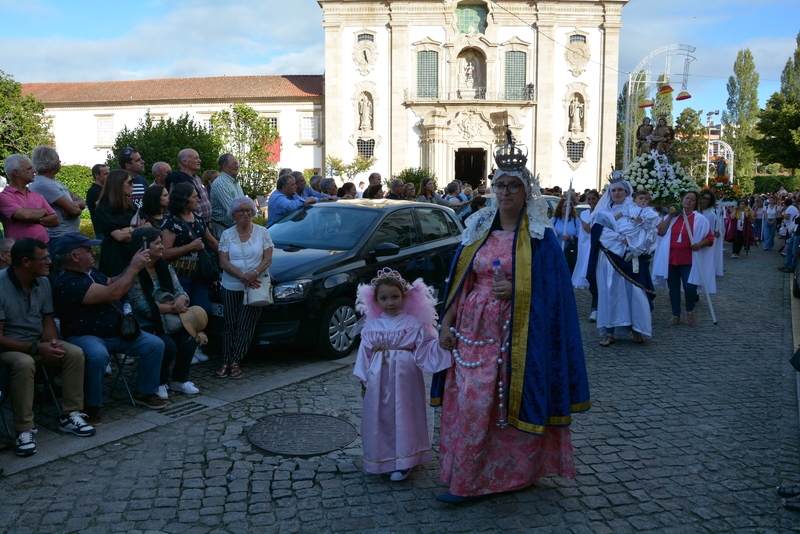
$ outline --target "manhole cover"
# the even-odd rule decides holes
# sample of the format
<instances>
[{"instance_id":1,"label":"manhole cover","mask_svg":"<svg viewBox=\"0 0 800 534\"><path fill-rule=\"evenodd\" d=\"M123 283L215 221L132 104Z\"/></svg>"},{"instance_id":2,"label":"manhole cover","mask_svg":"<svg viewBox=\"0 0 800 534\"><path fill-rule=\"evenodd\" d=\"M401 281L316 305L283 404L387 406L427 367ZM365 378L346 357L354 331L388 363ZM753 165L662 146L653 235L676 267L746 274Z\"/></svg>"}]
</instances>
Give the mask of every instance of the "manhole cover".
<instances>
[{"instance_id":1,"label":"manhole cover","mask_svg":"<svg viewBox=\"0 0 800 534\"><path fill-rule=\"evenodd\" d=\"M346 447L357 437L356 428L348 422L332 416L312 414L289 414L270 416L262 419L252 427L248 433L248 439L256 447L268 453L290 456L311 456L323 454Z\"/></svg>"}]
</instances>

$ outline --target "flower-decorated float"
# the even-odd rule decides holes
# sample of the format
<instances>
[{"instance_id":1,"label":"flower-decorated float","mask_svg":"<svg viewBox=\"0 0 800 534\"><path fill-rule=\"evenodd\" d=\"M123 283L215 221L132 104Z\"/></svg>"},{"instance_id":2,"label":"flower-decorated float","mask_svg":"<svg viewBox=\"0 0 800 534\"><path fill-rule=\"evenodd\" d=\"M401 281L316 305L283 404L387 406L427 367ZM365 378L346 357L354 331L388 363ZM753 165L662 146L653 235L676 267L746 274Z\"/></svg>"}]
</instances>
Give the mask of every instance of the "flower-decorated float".
<instances>
[{"instance_id":1,"label":"flower-decorated float","mask_svg":"<svg viewBox=\"0 0 800 534\"><path fill-rule=\"evenodd\" d=\"M652 204L663 205L668 205L679 201L684 193L690 190L700 191L700 188L693 177L686 173L680 162L670 163L667 156L654 149L649 152L637 156L623 173L624 179L630 183L634 191L645 189L651 192Z\"/></svg>"}]
</instances>

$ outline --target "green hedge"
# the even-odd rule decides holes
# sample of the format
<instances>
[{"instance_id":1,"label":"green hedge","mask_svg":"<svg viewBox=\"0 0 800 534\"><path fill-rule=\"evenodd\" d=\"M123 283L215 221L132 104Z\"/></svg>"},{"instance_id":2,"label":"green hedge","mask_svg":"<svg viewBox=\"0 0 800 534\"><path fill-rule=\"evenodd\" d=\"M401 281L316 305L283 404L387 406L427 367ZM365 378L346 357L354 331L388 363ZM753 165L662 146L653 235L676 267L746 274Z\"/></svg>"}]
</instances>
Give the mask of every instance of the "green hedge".
<instances>
[{"instance_id":1,"label":"green hedge","mask_svg":"<svg viewBox=\"0 0 800 534\"><path fill-rule=\"evenodd\" d=\"M85 199L87 191L94 181L91 172L91 168L83 165L65 165L57 175L56 179L63 183L69 190L74 192L81 197ZM86 208L81 214L81 219L90 219L90 214Z\"/></svg>"},{"instance_id":2,"label":"green hedge","mask_svg":"<svg viewBox=\"0 0 800 534\"><path fill-rule=\"evenodd\" d=\"M758 194L770 193L779 191L783 187L788 191L794 191L800 188L800 176L782 175L756 175L753 177L754 183L754 189L753 193Z\"/></svg>"}]
</instances>

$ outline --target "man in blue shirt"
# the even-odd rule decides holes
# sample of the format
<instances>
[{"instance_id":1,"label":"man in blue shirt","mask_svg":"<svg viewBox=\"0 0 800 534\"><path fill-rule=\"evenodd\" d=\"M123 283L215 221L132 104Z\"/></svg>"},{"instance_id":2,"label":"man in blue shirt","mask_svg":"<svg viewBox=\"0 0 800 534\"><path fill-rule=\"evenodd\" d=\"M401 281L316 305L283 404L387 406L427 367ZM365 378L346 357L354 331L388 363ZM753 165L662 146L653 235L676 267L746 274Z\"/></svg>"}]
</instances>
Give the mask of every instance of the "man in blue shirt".
<instances>
[{"instance_id":1,"label":"man in blue shirt","mask_svg":"<svg viewBox=\"0 0 800 534\"><path fill-rule=\"evenodd\" d=\"M320 201L333 201L337 200L335 197L319 192L310 187L307 187L305 178L302 172L298 171L295 171L290 174L295 178L296 186L296 193L299 198L306 199L312 197L316 198Z\"/></svg>"},{"instance_id":2,"label":"man in blue shirt","mask_svg":"<svg viewBox=\"0 0 800 534\"><path fill-rule=\"evenodd\" d=\"M317 203L316 197L300 198L296 193L297 187L295 177L290 174L284 174L278 178L277 189L270 196L268 203L268 217L266 225L269 226L287 214L302 206Z\"/></svg>"}]
</instances>

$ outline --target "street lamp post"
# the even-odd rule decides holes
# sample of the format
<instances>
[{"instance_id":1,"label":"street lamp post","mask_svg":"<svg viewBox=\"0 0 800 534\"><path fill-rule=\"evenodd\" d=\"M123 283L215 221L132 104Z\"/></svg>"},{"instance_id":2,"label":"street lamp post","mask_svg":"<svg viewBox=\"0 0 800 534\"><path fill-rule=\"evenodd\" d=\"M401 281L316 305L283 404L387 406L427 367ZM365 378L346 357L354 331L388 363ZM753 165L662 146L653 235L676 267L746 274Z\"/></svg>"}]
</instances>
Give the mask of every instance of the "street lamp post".
<instances>
[{"instance_id":1,"label":"street lamp post","mask_svg":"<svg viewBox=\"0 0 800 534\"><path fill-rule=\"evenodd\" d=\"M709 168L711 156L711 130L713 126L712 116L719 114L719 109L715 111L707 113L707 120L708 134L707 149L706 160L705 164L706 170L705 174L706 174L705 181L707 187L709 184Z\"/></svg>"}]
</instances>

